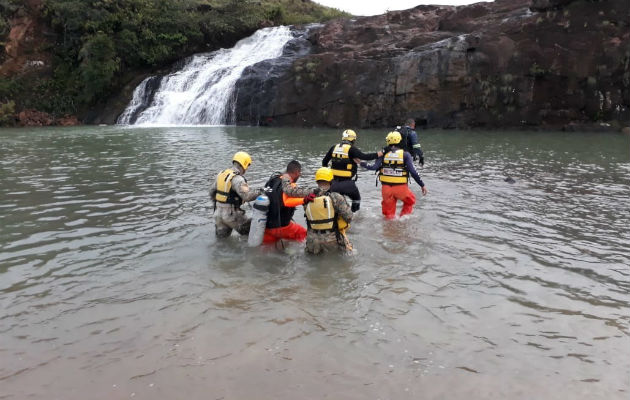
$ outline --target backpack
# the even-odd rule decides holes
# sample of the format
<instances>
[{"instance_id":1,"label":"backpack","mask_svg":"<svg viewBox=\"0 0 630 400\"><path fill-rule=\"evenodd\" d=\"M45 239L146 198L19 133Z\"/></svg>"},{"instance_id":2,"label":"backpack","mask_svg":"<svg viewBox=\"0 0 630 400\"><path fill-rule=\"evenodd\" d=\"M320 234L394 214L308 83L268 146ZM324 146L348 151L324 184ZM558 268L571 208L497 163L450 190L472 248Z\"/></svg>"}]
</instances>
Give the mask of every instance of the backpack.
<instances>
[{"instance_id":1,"label":"backpack","mask_svg":"<svg viewBox=\"0 0 630 400\"><path fill-rule=\"evenodd\" d=\"M408 152L413 155L414 154L412 145L410 135L411 128L410 128L406 126L397 126L396 131L400 133L402 138L400 145L400 146L404 151Z\"/></svg>"}]
</instances>

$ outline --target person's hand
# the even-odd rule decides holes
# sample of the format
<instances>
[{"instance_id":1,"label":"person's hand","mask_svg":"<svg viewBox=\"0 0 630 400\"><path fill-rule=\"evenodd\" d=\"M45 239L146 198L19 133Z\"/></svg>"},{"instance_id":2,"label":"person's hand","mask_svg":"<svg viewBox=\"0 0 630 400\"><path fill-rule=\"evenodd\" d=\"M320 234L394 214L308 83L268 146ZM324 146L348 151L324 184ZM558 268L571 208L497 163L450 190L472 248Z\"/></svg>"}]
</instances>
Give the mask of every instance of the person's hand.
<instances>
[{"instance_id":1,"label":"person's hand","mask_svg":"<svg viewBox=\"0 0 630 400\"><path fill-rule=\"evenodd\" d=\"M353 158L353 160L355 163L356 164L360 164L361 160L358 158Z\"/></svg>"},{"instance_id":2,"label":"person's hand","mask_svg":"<svg viewBox=\"0 0 630 400\"><path fill-rule=\"evenodd\" d=\"M316 195L313 193L311 193L303 198L303 205L306 205L311 202L316 198Z\"/></svg>"},{"instance_id":3,"label":"person's hand","mask_svg":"<svg viewBox=\"0 0 630 400\"><path fill-rule=\"evenodd\" d=\"M425 187L427 186L425 186L421 187L421 188L423 196L425 196L428 192L427 188Z\"/></svg>"},{"instance_id":4,"label":"person's hand","mask_svg":"<svg viewBox=\"0 0 630 400\"><path fill-rule=\"evenodd\" d=\"M425 157L421 156L418 158L420 165L424 166L424 158Z\"/></svg>"},{"instance_id":5,"label":"person's hand","mask_svg":"<svg viewBox=\"0 0 630 400\"><path fill-rule=\"evenodd\" d=\"M377 155L379 158L382 157L384 153L382 152L384 151L379 151L378 150Z\"/></svg>"},{"instance_id":6,"label":"person's hand","mask_svg":"<svg viewBox=\"0 0 630 400\"><path fill-rule=\"evenodd\" d=\"M354 212L358 211L360 208L360 202L356 201L353 201L351 205L351 211Z\"/></svg>"}]
</instances>

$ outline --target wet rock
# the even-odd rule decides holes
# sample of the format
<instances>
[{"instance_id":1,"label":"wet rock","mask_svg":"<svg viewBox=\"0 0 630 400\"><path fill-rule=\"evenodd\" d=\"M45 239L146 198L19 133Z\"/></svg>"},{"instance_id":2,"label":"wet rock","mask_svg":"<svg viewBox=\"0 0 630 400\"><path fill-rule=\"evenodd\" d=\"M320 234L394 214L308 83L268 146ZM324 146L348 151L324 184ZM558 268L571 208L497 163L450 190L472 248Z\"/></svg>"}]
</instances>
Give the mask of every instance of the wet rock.
<instances>
[{"instance_id":1,"label":"wet rock","mask_svg":"<svg viewBox=\"0 0 630 400\"><path fill-rule=\"evenodd\" d=\"M18 115L18 121L21 126L47 126L54 125L55 121L51 115L47 113L30 109L21 111Z\"/></svg>"},{"instance_id":2,"label":"wet rock","mask_svg":"<svg viewBox=\"0 0 630 400\"><path fill-rule=\"evenodd\" d=\"M245 73L239 89L237 120L249 124L273 123L280 125L322 126L391 127L410 116L425 121L428 128L512 127L529 129L539 127L558 129L571 123L596 125L601 121L626 127L630 118L630 76L628 57L630 38L630 10L626 0L588 1L565 1L497 0L463 7L425 5L377 16L335 20L310 31L307 38L311 45L309 52L294 59L289 68L266 62ZM531 8L549 11L533 13Z\"/></svg>"},{"instance_id":3,"label":"wet rock","mask_svg":"<svg viewBox=\"0 0 630 400\"><path fill-rule=\"evenodd\" d=\"M545 11L553 9L557 9L570 3L575 0L532 0L531 3L530 9L534 11Z\"/></svg>"},{"instance_id":4,"label":"wet rock","mask_svg":"<svg viewBox=\"0 0 630 400\"><path fill-rule=\"evenodd\" d=\"M81 123L76 116L68 115L66 115L56 120L56 125L63 126L76 126L81 125Z\"/></svg>"}]
</instances>

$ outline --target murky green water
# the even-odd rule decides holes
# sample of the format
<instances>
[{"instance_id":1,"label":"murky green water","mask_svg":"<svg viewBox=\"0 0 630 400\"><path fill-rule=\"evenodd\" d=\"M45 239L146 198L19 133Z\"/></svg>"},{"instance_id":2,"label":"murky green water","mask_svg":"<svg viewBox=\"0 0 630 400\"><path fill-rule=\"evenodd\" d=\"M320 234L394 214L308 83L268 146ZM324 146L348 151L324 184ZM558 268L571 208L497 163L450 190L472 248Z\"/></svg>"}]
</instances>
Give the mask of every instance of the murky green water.
<instances>
[{"instance_id":1,"label":"murky green water","mask_svg":"<svg viewBox=\"0 0 630 400\"><path fill-rule=\"evenodd\" d=\"M359 182L365 202L349 233L357 251L355 256L308 257L296 243L282 253L269 249L248 249L237 236L217 243L207 194L209 174L225 167L236 150L247 150L255 160L246 177L255 187L294 157L305 165L303 184L308 184L325 151L339 138L340 131L242 128L93 128L0 130L0 399L442 399L629 399L630 384L630 137L621 135L545 133L421 132L428 163L421 172L430 193L419 200L412 217L385 223L380 214L380 192L371 173L361 172ZM359 132L359 147L366 151L380 148L386 131ZM512 185L503 181L508 174L517 181Z\"/></svg>"}]
</instances>

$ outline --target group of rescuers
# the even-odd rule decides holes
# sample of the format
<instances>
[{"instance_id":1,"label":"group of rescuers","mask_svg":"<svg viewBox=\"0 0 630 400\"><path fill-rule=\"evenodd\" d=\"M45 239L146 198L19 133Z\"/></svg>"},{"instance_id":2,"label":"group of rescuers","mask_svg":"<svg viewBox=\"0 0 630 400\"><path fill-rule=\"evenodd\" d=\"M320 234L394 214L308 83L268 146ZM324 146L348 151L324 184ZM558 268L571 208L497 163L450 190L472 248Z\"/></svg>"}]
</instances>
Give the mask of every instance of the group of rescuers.
<instances>
[{"instance_id":1,"label":"group of rescuers","mask_svg":"<svg viewBox=\"0 0 630 400\"><path fill-rule=\"evenodd\" d=\"M251 220L240 207L243 203L255 200L257 196L264 193L268 195L270 201L264 235L263 244L275 244L282 239L306 242L306 252L316 254L332 250L351 251L353 247L345 234L354 213L359 210L361 198L356 184L357 164L369 170L378 170L378 179L382 186L382 212L387 220L395 217L397 200L401 200L403 204L400 216L410 214L416 201L415 195L408 187L409 176L421 187L423 196L427 194L427 190L413 164L414 159L424 166L423 153L415 131L415 121L409 118L403 127L388 133L386 137L386 147L380 152L363 154L355 145L357 134L351 129L343 130L341 142L332 146L322 160L322 167L315 172L316 188L299 187L296 183L301 175L301 164L295 160L289 162L284 173L275 172L262 189L252 190L243 176L252 162L250 155L240 150L233 157L233 165L218 174L210 191L210 198L215 201L215 231L218 238L229 237L233 229L243 236L249 233ZM296 206L304 205L307 229L292 221ZM376 160L372 166L361 160ZM348 196L351 200L350 207L343 196Z\"/></svg>"}]
</instances>

